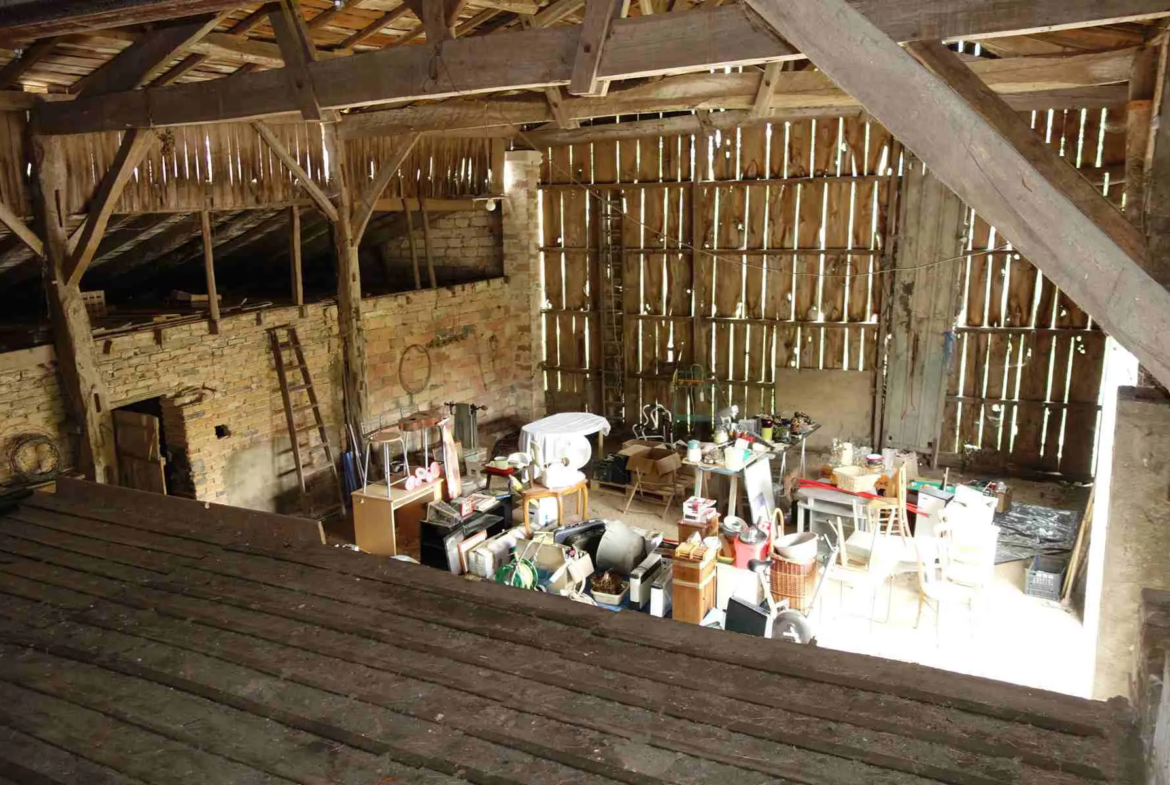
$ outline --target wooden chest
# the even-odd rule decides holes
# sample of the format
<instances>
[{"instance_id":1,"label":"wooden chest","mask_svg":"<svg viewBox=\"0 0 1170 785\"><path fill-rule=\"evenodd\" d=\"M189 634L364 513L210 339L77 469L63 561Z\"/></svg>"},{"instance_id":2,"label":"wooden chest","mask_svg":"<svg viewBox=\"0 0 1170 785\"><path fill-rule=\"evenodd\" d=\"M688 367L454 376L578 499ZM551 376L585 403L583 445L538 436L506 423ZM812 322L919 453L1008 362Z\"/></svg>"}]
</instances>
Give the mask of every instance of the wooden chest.
<instances>
[{"instance_id":1,"label":"wooden chest","mask_svg":"<svg viewBox=\"0 0 1170 785\"><path fill-rule=\"evenodd\" d=\"M672 562L673 580L673 619L699 625L707 613L716 603L716 563L717 549L683 543L677 548Z\"/></svg>"},{"instance_id":2,"label":"wooden chest","mask_svg":"<svg viewBox=\"0 0 1170 785\"><path fill-rule=\"evenodd\" d=\"M719 535L719 515L714 515L708 520L702 523L698 522L686 521L682 518L678 519L678 539L679 543L685 543L693 533L698 532L701 540L702 539Z\"/></svg>"}]
</instances>

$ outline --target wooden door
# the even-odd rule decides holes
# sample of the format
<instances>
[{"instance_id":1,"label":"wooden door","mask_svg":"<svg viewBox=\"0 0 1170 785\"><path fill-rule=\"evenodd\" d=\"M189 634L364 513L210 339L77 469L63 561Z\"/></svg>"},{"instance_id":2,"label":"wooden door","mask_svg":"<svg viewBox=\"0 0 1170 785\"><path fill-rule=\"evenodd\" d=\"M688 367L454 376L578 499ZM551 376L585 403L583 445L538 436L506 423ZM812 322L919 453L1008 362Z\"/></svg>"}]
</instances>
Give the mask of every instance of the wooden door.
<instances>
[{"instance_id":1,"label":"wooden door","mask_svg":"<svg viewBox=\"0 0 1170 785\"><path fill-rule=\"evenodd\" d=\"M165 460L161 455L159 418L150 415L127 411L115 410L114 415L117 454L120 479L119 484L125 487L162 494L166 494L164 474Z\"/></svg>"}]
</instances>

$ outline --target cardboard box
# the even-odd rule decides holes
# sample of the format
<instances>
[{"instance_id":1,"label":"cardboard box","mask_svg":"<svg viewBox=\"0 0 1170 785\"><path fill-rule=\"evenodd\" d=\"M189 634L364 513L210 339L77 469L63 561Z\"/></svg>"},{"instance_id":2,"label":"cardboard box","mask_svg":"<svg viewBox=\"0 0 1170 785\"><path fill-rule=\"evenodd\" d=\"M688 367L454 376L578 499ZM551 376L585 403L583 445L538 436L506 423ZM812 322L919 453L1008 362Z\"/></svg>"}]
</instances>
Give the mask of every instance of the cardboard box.
<instances>
[{"instance_id":1,"label":"cardboard box","mask_svg":"<svg viewBox=\"0 0 1170 785\"><path fill-rule=\"evenodd\" d=\"M673 483L676 473L682 465L682 459L677 451L659 442L633 440L625 443L619 454L627 459L627 471L640 473L645 483Z\"/></svg>"}]
</instances>

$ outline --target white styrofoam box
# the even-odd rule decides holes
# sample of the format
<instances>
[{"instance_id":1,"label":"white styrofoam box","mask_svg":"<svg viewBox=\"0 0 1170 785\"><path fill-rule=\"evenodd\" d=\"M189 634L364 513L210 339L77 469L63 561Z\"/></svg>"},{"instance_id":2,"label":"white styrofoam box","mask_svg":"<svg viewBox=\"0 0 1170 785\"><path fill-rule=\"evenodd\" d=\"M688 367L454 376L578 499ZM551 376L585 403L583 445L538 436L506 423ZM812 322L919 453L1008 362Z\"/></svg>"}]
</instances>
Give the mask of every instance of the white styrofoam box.
<instances>
[{"instance_id":1,"label":"white styrofoam box","mask_svg":"<svg viewBox=\"0 0 1170 785\"><path fill-rule=\"evenodd\" d=\"M725 611L731 597L736 597L744 601L758 606L763 600L763 591L758 575L750 570L739 568L729 564L719 563L716 566L716 607Z\"/></svg>"}]
</instances>

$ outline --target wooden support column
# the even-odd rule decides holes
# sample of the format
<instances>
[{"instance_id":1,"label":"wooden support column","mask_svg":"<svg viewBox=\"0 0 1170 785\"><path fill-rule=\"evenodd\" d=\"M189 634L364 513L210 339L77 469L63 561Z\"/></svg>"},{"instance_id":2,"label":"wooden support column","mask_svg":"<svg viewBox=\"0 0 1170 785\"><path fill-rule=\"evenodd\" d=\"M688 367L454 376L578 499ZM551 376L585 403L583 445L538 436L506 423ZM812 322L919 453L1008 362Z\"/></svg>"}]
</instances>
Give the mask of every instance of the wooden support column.
<instances>
[{"instance_id":1,"label":"wooden support column","mask_svg":"<svg viewBox=\"0 0 1170 785\"><path fill-rule=\"evenodd\" d=\"M1151 151L1151 121L1153 116L1155 94L1158 90L1159 60L1164 47L1151 45L1140 49L1133 63L1129 85L1129 96L1126 111L1125 213L1139 229L1144 230L1145 220L1145 197L1148 160L1147 153Z\"/></svg>"},{"instance_id":2,"label":"wooden support column","mask_svg":"<svg viewBox=\"0 0 1170 785\"><path fill-rule=\"evenodd\" d=\"M299 316L303 319L306 315L303 291L302 256L301 219L299 206L293 205L290 209L290 252L292 291L293 302L298 308Z\"/></svg>"},{"instance_id":3,"label":"wooden support column","mask_svg":"<svg viewBox=\"0 0 1170 785\"><path fill-rule=\"evenodd\" d=\"M30 143L34 168L32 183L34 212L44 243L45 256L50 274L45 285L56 347L58 368L70 405L73 418L80 431L79 466L87 478L104 483L114 483L118 477L113 418L104 378L98 366L89 317L77 283L68 281L69 256L65 209L68 180L63 138L32 135Z\"/></svg>"},{"instance_id":4,"label":"wooden support column","mask_svg":"<svg viewBox=\"0 0 1170 785\"><path fill-rule=\"evenodd\" d=\"M339 331L341 335L344 361L344 390L347 422L353 425L360 438L365 431L365 422L368 412L367 358L361 308L361 284L358 246L353 237L351 223L353 208L347 175L345 147L337 132L338 128L336 123L324 125L325 147L329 151L334 185L339 195L339 203L335 212L336 218L333 223L333 236L337 263Z\"/></svg>"},{"instance_id":5,"label":"wooden support column","mask_svg":"<svg viewBox=\"0 0 1170 785\"><path fill-rule=\"evenodd\" d=\"M1020 251L1164 383L1170 383L1170 292L1151 277L1146 239L1097 190L1050 147L954 53L940 43L919 42L903 48L845 0L792 3L775 0L746 0L747 6L779 36L799 48L840 87L851 94L967 204L993 225Z\"/></svg>"},{"instance_id":6,"label":"wooden support column","mask_svg":"<svg viewBox=\"0 0 1170 785\"><path fill-rule=\"evenodd\" d=\"M430 288L435 289L437 285L434 267L429 222L429 218L424 197L419 196L419 206L422 219L422 223L424 242L425 257L427 266Z\"/></svg>"},{"instance_id":7,"label":"wooden support column","mask_svg":"<svg viewBox=\"0 0 1170 785\"><path fill-rule=\"evenodd\" d=\"M204 263L209 309L210 329L211 334L218 334L220 314L214 267L214 244L209 211L203 210L200 215Z\"/></svg>"},{"instance_id":8,"label":"wooden support column","mask_svg":"<svg viewBox=\"0 0 1170 785\"><path fill-rule=\"evenodd\" d=\"M410 198L404 197L402 201L406 221L408 242L413 268L415 287L417 291L422 289L421 281L420 264L418 254L414 229L413 212L410 206Z\"/></svg>"},{"instance_id":9,"label":"wooden support column","mask_svg":"<svg viewBox=\"0 0 1170 785\"><path fill-rule=\"evenodd\" d=\"M1131 117L1127 131L1138 136L1132 148L1127 138L1126 184L1127 210L1147 236L1151 263L1150 274L1164 286L1170 287L1170 82L1170 70L1167 66L1167 45L1164 41L1158 48L1160 55L1152 86L1144 89L1152 96L1144 115L1145 125L1135 129L1142 121L1141 103ZM1131 177L1137 182L1137 190L1131 193L1130 189ZM1137 148L1143 142L1147 146L1143 149ZM1131 84L1131 96L1135 90Z\"/></svg>"}]
</instances>

